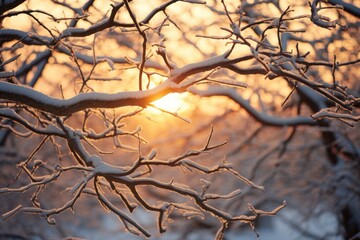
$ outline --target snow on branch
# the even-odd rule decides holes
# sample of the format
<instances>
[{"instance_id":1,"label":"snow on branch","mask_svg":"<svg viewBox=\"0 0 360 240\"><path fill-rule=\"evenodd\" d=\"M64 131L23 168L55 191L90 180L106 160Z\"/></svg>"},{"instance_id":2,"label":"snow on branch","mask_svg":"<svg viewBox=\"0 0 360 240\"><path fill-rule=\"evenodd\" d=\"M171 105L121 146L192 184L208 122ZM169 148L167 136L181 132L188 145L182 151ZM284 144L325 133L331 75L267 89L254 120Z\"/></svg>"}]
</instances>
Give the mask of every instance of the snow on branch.
<instances>
[{"instance_id":1,"label":"snow on branch","mask_svg":"<svg viewBox=\"0 0 360 240\"><path fill-rule=\"evenodd\" d=\"M329 29L334 28L339 24L338 20L330 20L330 18L319 14L318 12L326 8L321 7L318 7L318 5L321 5L321 2L326 2L328 1L318 0L314 0L311 4L309 1L309 3L311 10L311 21L315 23L317 25L324 28ZM333 8L342 10L344 6L340 5L335 5Z\"/></svg>"},{"instance_id":2,"label":"snow on branch","mask_svg":"<svg viewBox=\"0 0 360 240\"><path fill-rule=\"evenodd\" d=\"M273 201L278 192L270 192L267 180L284 168L287 174L294 171L279 163L288 157L309 158L304 148L323 145L327 152L320 156L333 164L355 166L353 160L359 157L358 148L350 135L332 127L330 119L337 119L352 126L358 122L359 97L356 87L356 67L360 62L356 54L350 54L356 41L350 34L357 34L358 24L355 20L349 24L349 33L344 34L344 27L323 36L312 36L308 28L334 29L342 21L348 21L346 14L334 20L320 14L325 9L344 10L358 16L358 7L337 0L331 1L315 0L302 6L312 14L297 14L298 7L289 6L284 10L279 1L238 1L239 7L228 1L174 0L151 2L151 9L147 9L135 1L127 0L100 8L90 0L79 6L67 1L48 1L64 10L60 16L47 11L31 9L6 12L25 2L16 0L0 2L0 20L3 25L0 31L0 154L11 152L9 159L13 176L8 176L8 166L0 168L10 182L0 185L0 196L21 194L27 197L22 204L11 204L0 217L0 221L16 218L16 214L27 213L40 215L50 224L56 224L54 216L75 208L81 197L88 195L95 198L106 211L116 215L130 233L148 238L152 235L148 228L136 219L135 208L157 214L154 219L160 233L164 233L171 218L212 218L218 221L216 239L222 239L226 231L236 222L247 223L255 232L254 223L261 216L273 216L287 205L280 196L276 201L280 204L269 211L260 210L261 204L249 204L247 213L229 206L242 200L249 191L266 194L262 199ZM189 102L195 110L188 110L198 125L193 132L183 133L186 129L161 119L160 123L146 115L154 108L190 123L190 119L157 106L155 101L177 92L189 92L201 98L212 97L226 97L242 108L250 117L246 123L234 121L235 110L222 103L218 112L225 110L226 114L214 117L200 113L208 111L206 103L197 104L198 98L188 94ZM168 137L157 147L143 147L147 142L142 131L146 128L148 119L157 123L150 135L155 138ZM212 124L235 127L231 129L233 142L224 139L225 128L217 137L212 126L207 138L203 139L201 133ZM53 185L66 189L61 200L46 204L48 192L57 191ZM283 96L287 94L282 116L275 116L267 109L276 109L277 99ZM268 147L267 137L281 128L290 129L288 136L282 135ZM31 28L14 24L6 20L18 20L18 15L30 16ZM254 123L261 126L244 141L243 136ZM252 166L243 168L240 154L252 160ZM257 108L246 97L257 95L260 103ZM217 180L226 178L228 185L219 190ZM257 172L266 164L272 167L271 173ZM304 137L319 136L314 142L308 144ZM329 50L341 53L332 59L328 58ZM41 86L51 87L45 95ZM262 101L262 93L271 100ZM51 97L59 92L63 98ZM262 13L263 9L279 10ZM101 63L107 63L106 70L102 69ZM254 193L254 202L261 202ZM98 86L94 79L103 80ZM133 81L140 86L134 90ZM179 13L187 13L184 20ZM345 51L350 57L340 56ZM335 41L344 41L342 47ZM108 86L113 94L105 92ZM177 6L186 9L179 12ZM131 18L123 18L123 12ZM157 196L150 196L152 190Z\"/></svg>"},{"instance_id":3,"label":"snow on branch","mask_svg":"<svg viewBox=\"0 0 360 240\"><path fill-rule=\"evenodd\" d=\"M190 64L174 70L169 79L158 86L152 89L141 91L135 91L121 92L114 94L100 93L96 92L88 93L81 93L72 98L63 100L53 98L31 88L24 86L4 82L0 82L0 97L1 99L13 101L27 105L36 109L51 113L55 115L62 116L70 115L76 112L91 108L115 108L127 106L138 106L145 107L150 103L172 92L184 91L182 86L178 84L191 75L211 70L218 67L239 62L245 61L252 58L248 56L236 59L229 60L224 57L226 54L225 54L197 63ZM193 85L187 83L187 87Z\"/></svg>"},{"instance_id":4,"label":"snow on branch","mask_svg":"<svg viewBox=\"0 0 360 240\"><path fill-rule=\"evenodd\" d=\"M190 91L194 94L204 97L225 96L229 98L238 104L243 108L253 117L260 122L267 125L273 126L277 126L281 127L285 126L308 125L312 126L317 124L311 117L303 117L299 116L290 118L291 117L282 118L270 116L268 114L260 112L253 107L252 107L250 103L246 100L238 93L234 89L219 87L210 87L206 90L200 90L194 87Z\"/></svg>"},{"instance_id":5,"label":"snow on branch","mask_svg":"<svg viewBox=\"0 0 360 240\"><path fill-rule=\"evenodd\" d=\"M355 125L359 120L360 122L360 116L354 116L350 114L334 112L330 109L329 108L325 108L316 113L312 115L312 118L317 119L327 118L332 119L338 119L343 121L347 123L352 126L356 126Z\"/></svg>"},{"instance_id":6,"label":"snow on branch","mask_svg":"<svg viewBox=\"0 0 360 240\"><path fill-rule=\"evenodd\" d=\"M151 237L150 233L130 216L126 214L111 202L103 189L104 181L108 183L114 193L118 194L131 212L139 205L150 211L159 213L158 225L160 234L165 232L164 220L169 217L171 211L179 211L186 217L200 215L202 211L209 212L221 222L227 222L228 223L238 221L247 223L252 225L255 220L260 216L265 215L274 215L286 205L284 204L269 212L258 210L252 207L253 215L249 216L243 215L233 216L210 204L207 200L217 200L221 199L225 200L232 199L239 195L241 189L236 189L229 193L223 195L207 192L211 182L204 180L200 180L204 186L202 194L186 185L176 183L176 177L169 182L163 182L147 176L152 171L142 172L143 167L151 168L164 167L183 167L196 169L208 174L220 174L222 170L228 170L242 181L257 189L263 190L263 187L258 186L242 176L228 164L226 162L214 167L208 167L197 163L187 158L205 154L222 146L226 143L214 144L209 144L214 133L212 129L204 147L199 150L191 150L180 156L167 161L157 160L153 150L147 157L139 156L138 160L134 163L132 167L120 167L106 163L99 155L91 155L85 148L81 139L81 133L67 126L62 119L57 118L57 123L64 132L70 150L78 161L77 165L69 166L64 166L58 165L54 166L52 175L41 175L35 171L30 171L30 158L21 164L22 168L32 181L18 188L0 188L0 194L15 192L25 192L32 188L50 183L61 177L64 172L75 171L83 171L87 173L68 191L72 197L62 206L49 209L42 208L41 205L36 204L32 207L25 207L20 205L2 215L0 219L5 220L21 212L28 213L38 214L45 218L49 224L56 224L55 220L52 215L60 213L68 209L72 209L79 198L85 191L89 181L93 179L94 181L95 194L98 199L100 204L107 210L116 214L130 232L137 235L141 234L147 237ZM165 201L159 205L151 205L143 198L138 190L139 186L153 187L165 190L171 193L175 193L183 197L192 199L195 203L195 207L184 203L182 204ZM139 203L137 204L128 200L127 194L122 193L118 190L121 185L129 189L130 195ZM48 138L45 138L34 153L39 149ZM39 197L40 191L35 194L35 200Z\"/></svg>"}]
</instances>

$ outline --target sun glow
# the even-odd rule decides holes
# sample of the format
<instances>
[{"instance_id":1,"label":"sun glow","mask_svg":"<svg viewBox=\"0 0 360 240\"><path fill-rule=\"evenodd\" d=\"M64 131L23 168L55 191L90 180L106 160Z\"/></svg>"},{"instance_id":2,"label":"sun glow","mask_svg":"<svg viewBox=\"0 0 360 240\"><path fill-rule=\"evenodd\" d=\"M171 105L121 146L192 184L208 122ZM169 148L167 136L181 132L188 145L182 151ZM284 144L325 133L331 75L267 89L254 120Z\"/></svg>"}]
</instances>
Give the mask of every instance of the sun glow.
<instances>
[{"instance_id":1,"label":"sun glow","mask_svg":"<svg viewBox=\"0 0 360 240\"><path fill-rule=\"evenodd\" d=\"M187 96L188 98L188 93L170 93L159 99L151 103L153 107L149 107L148 110L153 114L159 115L167 112L173 114L183 113L190 108L190 103L186 101ZM159 77L156 77L155 81L150 83L150 89L155 87L157 83L158 84L159 84L164 80L161 76L157 76Z\"/></svg>"},{"instance_id":2,"label":"sun glow","mask_svg":"<svg viewBox=\"0 0 360 240\"><path fill-rule=\"evenodd\" d=\"M161 110L174 113L179 111L180 110L184 110L184 108L187 108L186 104L184 100L184 96L182 94L176 93L171 93L167 95L158 100L157 100L152 103L156 108L154 108L154 112L157 113L161 113ZM158 108L160 109L155 109Z\"/></svg>"}]
</instances>

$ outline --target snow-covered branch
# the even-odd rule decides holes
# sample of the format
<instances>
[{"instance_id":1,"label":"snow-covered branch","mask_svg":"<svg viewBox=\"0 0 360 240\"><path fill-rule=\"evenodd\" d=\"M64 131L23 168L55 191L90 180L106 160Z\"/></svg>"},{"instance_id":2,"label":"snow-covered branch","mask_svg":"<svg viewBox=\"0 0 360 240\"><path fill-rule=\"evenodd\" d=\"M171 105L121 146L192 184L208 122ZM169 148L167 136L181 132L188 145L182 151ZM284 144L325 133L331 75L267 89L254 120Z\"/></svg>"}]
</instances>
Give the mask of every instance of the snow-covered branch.
<instances>
[{"instance_id":1,"label":"snow-covered branch","mask_svg":"<svg viewBox=\"0 0 360 240\"><path fill-rule=\"evenodd\" d=\"M36 221L24 222L20 214L29 213L43 217L50 224L65 225L66 231L59 230L59 239L68 231L66 223L86 210L90 214L103 214L98 218L87 217L81 224L93 227L91 219L104 219L103 209L116 215L128 232L146 237L153 235L153 226L163 235L173 219L179 222L171 225L171 230L180 233L179 239L185 239L191 230L205 229L220 240L230 231L245 223L256 233L255 224L260 216L273 216L286 206L285 199L293 206L297 196L307 209L325 208L336 209L338 217L353 212L360 216L358 204L347 199L359 199L358 188L353 187L359 177L360 153L357 134L360 100L357 68L360 63L358 51L359 24L356 18L359 14L358 7L340 0L315 0L288 6L287 1L233 1L171 0L103 2L88 0L80 4L65 0L25 1L0 1L0 193L1 231L10 229L11 221L20 221L25 225ZM343 223L347 240L355 235L351 230L360 228ZM141 213L145 209L152 221L143 221ZM330 197L328 201L313 200L315 195ZM68 209L77 213L64 221L60 219L68 214ZM45 235L53 230L41 229ZM295 192L305 186L306 191Z\"/></svg>"},{"instance_id":2,"label":"snow-covered branch","mask_svg":"<svg viewBox=\"0 0 360 240\"><path fill-rule=\"evenodd\" d=\"M302 116L304 117L299 116L291 118L287 117L280 118L280 117L269 116L267 113L263 113L257 110L246 100L234 89L219 87L210 87L206 90L200 90L195 88L190 89L192 93L198 95L202 97L224 96L229 98L238 104L254 118L258 121L266 125L282 127L284 126L288 126L307 125L312 126L317 124L311 117Z\"/></svg>"}]
</instances>

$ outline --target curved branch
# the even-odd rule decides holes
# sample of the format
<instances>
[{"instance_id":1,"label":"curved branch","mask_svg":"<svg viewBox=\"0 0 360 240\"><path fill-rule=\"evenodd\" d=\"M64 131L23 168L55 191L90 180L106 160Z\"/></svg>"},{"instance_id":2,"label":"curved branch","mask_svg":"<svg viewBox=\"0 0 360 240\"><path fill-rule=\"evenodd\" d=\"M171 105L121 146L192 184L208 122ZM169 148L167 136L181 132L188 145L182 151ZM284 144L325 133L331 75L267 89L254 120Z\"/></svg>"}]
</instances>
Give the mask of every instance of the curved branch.
<instances>
[{"instance_id":1,"label":"curved branch","mask_svg":"<svg viewBox=\"0 0 360 240\"><path fill-rule=\"evenodd\" d=\"M311 4L309 1L309 3L311 10L311 18L310 18L313 23L321 27L328 29L335 28L338 23L338 20L333 20L331 21L328 17L320 15L318 12L322 8L317 8L317 6L320 2L324 2L321 0L314 0ZM334 6L339 8L342 6Z\"/></svg>"},{"instance_id":2,"label":"curved branch","mask_svg":"<svg viewBox=\"0 0 360 240\"><path fill-rule=\"evenodd\" d=\"M254 118L258 121L264 124L271 126L279 127L288 126L308 125L312 126L317 124L311 117L304 117L280 118L272 116L266 115L268 114L258 112L255 108L253 108L249 102L241 97L236 91L235 89L227 89L219 87L211 87L207 90L200 90L195 88L191 88L191 92L202 97L225 96L231 99L242 107Z\"/></svg>"},{"instance_id":3,"label":"curved branch","mask_svg":"<svg viewBox=\"0 0 360 240\"><path fill-rule=\"evenodd\" d=\"M139 106L144 107L149 103L158 99L173 91L171 82L167 81L153 89L140 92L136 91L122 92L114 94L100 93L95 92L91 93L82 93L72 98L63 100L50 97L36 90L27 87L4 82L0 82L0 98L6 100L15 101L40 110L51 113L58 116L67 116L80 111L90 108L113 108L127 106Z\"/></svg>"}]
</instances>

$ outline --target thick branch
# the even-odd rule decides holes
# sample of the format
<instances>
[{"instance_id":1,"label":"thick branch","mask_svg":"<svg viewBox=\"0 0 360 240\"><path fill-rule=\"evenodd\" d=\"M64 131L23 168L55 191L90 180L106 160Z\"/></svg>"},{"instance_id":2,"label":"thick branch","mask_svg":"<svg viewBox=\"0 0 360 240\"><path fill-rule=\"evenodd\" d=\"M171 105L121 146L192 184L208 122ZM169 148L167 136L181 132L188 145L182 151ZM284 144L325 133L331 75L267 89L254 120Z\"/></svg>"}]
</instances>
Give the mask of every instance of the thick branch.
<instances>
[{"instance_id":1,"label":"thick branch","mask_svg":"<svg viewBox=\"0 0 360 240\"><path fill-rule=\"evenodd\" d=\"M353 4L348 3L342 0L328 0L328 4L329 3L333 5L340 5L345 9L343 10L351 14L356 17L360 18L360 8L357 6L356 6Z\"/></svg>"},{"instance_id":2,"label":"thick branch","mask_svg":"<svg viewBox=\"0 0 360 240\"><path fill-rule=\"evenodd\" d=\"M6 12L16 7L26 1L24 0L3 0L5 1L1 1L0 6L0 15L1 15Z\"/></svg>"},{"instance_id":3,"label":"thick branch","mask_svg":"<svg viewBox=\"0 0 360 240\"><path fill-rule=\"evenodd\" d=\"M5 82L0 82L0 97L1 99L13 101L24 104L31 107L60 116L70 115L76 112L91 108L114 108L126 106L138 106L145 107L150 103L172 92L181 91L181 86L176 84L180 83L189 76L223 66L251 59L253 56L247 56L240 58L230 60L225 58L225 54L200 62L187 65L182 68L175 69L168 80L164 82L160 85L152 89L139 92L139 91L120 92L115 94L99 93L95 92L91 93L82 93L72 98L64 100L60 99L55 99L35 90L26 87Z\"/></svg>"},{"instance_id":4,"label":"thick branch","mask_svg":"<svg viewBox=\"0 0 360 240\"><path fill-rule=\"evenodd\" d=\"M167 82L153 89L140 92L134 91L115 93L117 94L97 93L98 92L90 93L83 93L69 99L63 100L50 97L42 93L27 87L4 82L0 82L0 98L3 99L13 101L27 105L34 108L60 116L65 116L90 108L113 108L127 106L139 106L144 107L149 103L158 99L173 91L170 83L168 80Z\"/></svg>"}]
</instances>

